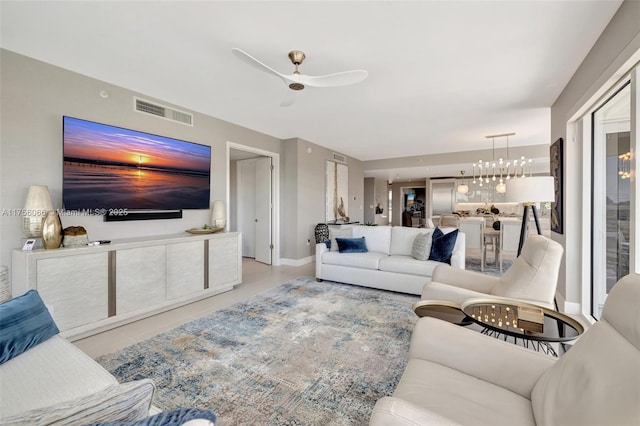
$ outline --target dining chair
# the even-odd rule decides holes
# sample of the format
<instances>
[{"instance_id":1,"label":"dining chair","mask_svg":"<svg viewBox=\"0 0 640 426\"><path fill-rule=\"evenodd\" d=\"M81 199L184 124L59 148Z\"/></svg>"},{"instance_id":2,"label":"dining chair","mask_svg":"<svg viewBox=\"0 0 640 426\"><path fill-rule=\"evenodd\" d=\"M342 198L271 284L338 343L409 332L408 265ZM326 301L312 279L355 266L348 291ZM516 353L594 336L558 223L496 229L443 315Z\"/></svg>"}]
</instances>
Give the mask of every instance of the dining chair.
<instances>
[{"instance_id":1,"label":"dining chair","mask_svg":"<svg viewBox=\"0 0 640 426\"><path fill-rule=\"evenodd\" d=\"M484 222L481 217L479 221L474 218L468 218L466 219L460 219L458 227L459 231L465 234L465 254L468 258L472 254L477 253L480 257L480 267L481 271L484 271L485 261L484 238L483 232L484 228Z\"/></svg>"},{"instance_id":2,"label":"dining chair","mask_svg":"<svg viewBox=\"0 0 640 426\"><path fill-rule=\"evenodd\" d=\"M501 224L499 240L499 248L498 252L500 272L501 274L503 271L503 260L505 255L511 255L516 259L518 249L521 227L521 220L513 218L511 219L501 219Z\"/></svg>"},{"instance_id":3,"label":"dining chair","mask_svg":"<svg viewBox=\"0 0 640 426\"><path fill-rule=\"evenodd\" d=\"M440 218L440 227L452 227L457 228L459 225L459 216L455 215L441 215Z\"/></svg>"}]
</instances>

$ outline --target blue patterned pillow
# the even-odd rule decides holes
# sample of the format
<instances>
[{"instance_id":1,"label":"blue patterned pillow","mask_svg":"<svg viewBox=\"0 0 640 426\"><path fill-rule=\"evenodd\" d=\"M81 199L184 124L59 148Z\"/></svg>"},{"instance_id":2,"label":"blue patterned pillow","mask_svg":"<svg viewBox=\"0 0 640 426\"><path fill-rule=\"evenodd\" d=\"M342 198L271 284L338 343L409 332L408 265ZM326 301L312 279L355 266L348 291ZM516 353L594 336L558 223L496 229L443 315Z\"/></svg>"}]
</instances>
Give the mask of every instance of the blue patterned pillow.
<instances>
[{"instance_id":1,"label":"blue patterned pillow","mask_svg":"<svg viewBox=\"0 0 640 426\"><path fill-rule=\"evenodd\" d=\"M0 304L0 364L4 363L59 333L58 329L48 310L36 290L30 290L24 294Z\"/></svg>"},{"instance_id":2,"label":"blue patterned pillow","mask_svg":"<svg viewBox=\"0 0 640 426\"><path fill-rule=\"evenodd\" d=\"M216 416L212 410L192 408L180 408L178 409L159 413L142 420L131 422L116 422L94 423L86 426L178 426L190 420L201 419L205 419L210 421L215 424Z\"/></svg>"},{"instance_id":3,"label":"blue patterned pillow","mask_svg":"<svg viewBox=\"0 0 640 426\"><path fill-rule=\"evenodd\" d=\"M429 260L432 260L451 264L451 259L453 250L457 239L458 231L457 229L445 235L440 228L436 228L433 233L431 250Z\"/></svg>"},{"instance_id":4,"label":"blue patterned pillow","mask_svg":"<svg viewBox=\"0 0 640 426\"><path fill-rule=\"evenodd\" d=\"M341 253L364 253L368 252L366 245L365 237L355 238L341 238L337 237L336 240L338 247L338 251Z\"/></svg>"}]
</instances>

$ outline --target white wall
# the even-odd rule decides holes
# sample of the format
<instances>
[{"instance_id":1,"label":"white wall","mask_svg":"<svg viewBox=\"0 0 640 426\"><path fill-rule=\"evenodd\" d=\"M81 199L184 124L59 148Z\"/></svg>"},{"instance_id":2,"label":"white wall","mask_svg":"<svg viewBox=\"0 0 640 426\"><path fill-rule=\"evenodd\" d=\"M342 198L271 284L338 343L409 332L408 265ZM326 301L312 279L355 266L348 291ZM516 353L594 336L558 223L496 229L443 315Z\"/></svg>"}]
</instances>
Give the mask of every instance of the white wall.
<instances>
[{"instance_id":1,"label":"white wall","mask_svg":"<svg viewBox=\"0 0 640 426\"><path fill-rule=\"evenodd\" d=\"M552 233L552 238L562 244L565 249L565 259L562 265L558 288L558 292L569 305L580 303L582 287L588 288L590 277L588 273L588 260L583 257L583 253L589 251L589 241L583 238L583 229L590 228L590 223L583 223L582 213L589 196L588 173L589 161L584 154L584 148L580 142L579 134L581 129L567 128L567 123L575 118L585 106L595 101L609 85L622 76L620 72L632 65L627 63L640 50L640 1L625 0L603 33L554 104L551 110L551 140L554 141L561 137L565 140L564 168L565 172L564 187L565 200L564 207L564 234Z\"/></svg>"}]
</instances>

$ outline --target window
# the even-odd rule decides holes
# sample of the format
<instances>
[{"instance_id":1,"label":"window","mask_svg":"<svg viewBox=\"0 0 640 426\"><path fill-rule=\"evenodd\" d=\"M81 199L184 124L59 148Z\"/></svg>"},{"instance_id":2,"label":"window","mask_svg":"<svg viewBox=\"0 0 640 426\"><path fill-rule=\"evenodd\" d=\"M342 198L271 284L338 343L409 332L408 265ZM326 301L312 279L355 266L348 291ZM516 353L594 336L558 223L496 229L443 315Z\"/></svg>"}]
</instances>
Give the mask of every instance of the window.
<instances>
[{"instance_id":1,"label":"window","mask_svg":"<svg viewBox=\"0 0 640 426\"><path fill-rule=\"evenodd\" d=\"M592 186L593 190L592 205L592 254L591 313L596 320L600 318L603 305L610 290L617 281L630 272L630 245L633 238L631 234L632 204L637 202L631 191L631 177L632 169L631 154L632 150L631 131L631 83L628 81L619 88L600 106L592 114Z\"/></svg>"}]
</instances>

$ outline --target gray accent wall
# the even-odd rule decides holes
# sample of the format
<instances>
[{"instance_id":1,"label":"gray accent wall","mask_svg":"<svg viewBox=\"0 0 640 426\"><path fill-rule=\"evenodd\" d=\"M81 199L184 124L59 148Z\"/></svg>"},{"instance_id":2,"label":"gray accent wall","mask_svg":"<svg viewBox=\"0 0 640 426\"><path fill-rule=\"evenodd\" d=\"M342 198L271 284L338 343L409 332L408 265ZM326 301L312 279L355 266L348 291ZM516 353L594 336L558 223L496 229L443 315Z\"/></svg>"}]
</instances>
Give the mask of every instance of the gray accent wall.
<instances>
[{"instance_id":1,"label":"gray accent wall","mask_svg":"<svg viewBox=\"0 0 640 426\"><path fill-rule=\"evenodd\" d=\"M314 229L317 223L325 223L325 181L326 161L333 159L333 151L303 139L295 138L283 141L283 154L282 181L286 183L281 186L281 229L282 238L285 242L281 254L282 258L297 260L308 258L315 254L315 242ZM353 221L363 222L364 177L361 161L347 156L349 197L347 213Z\"/></svg>"}]
</instances>

